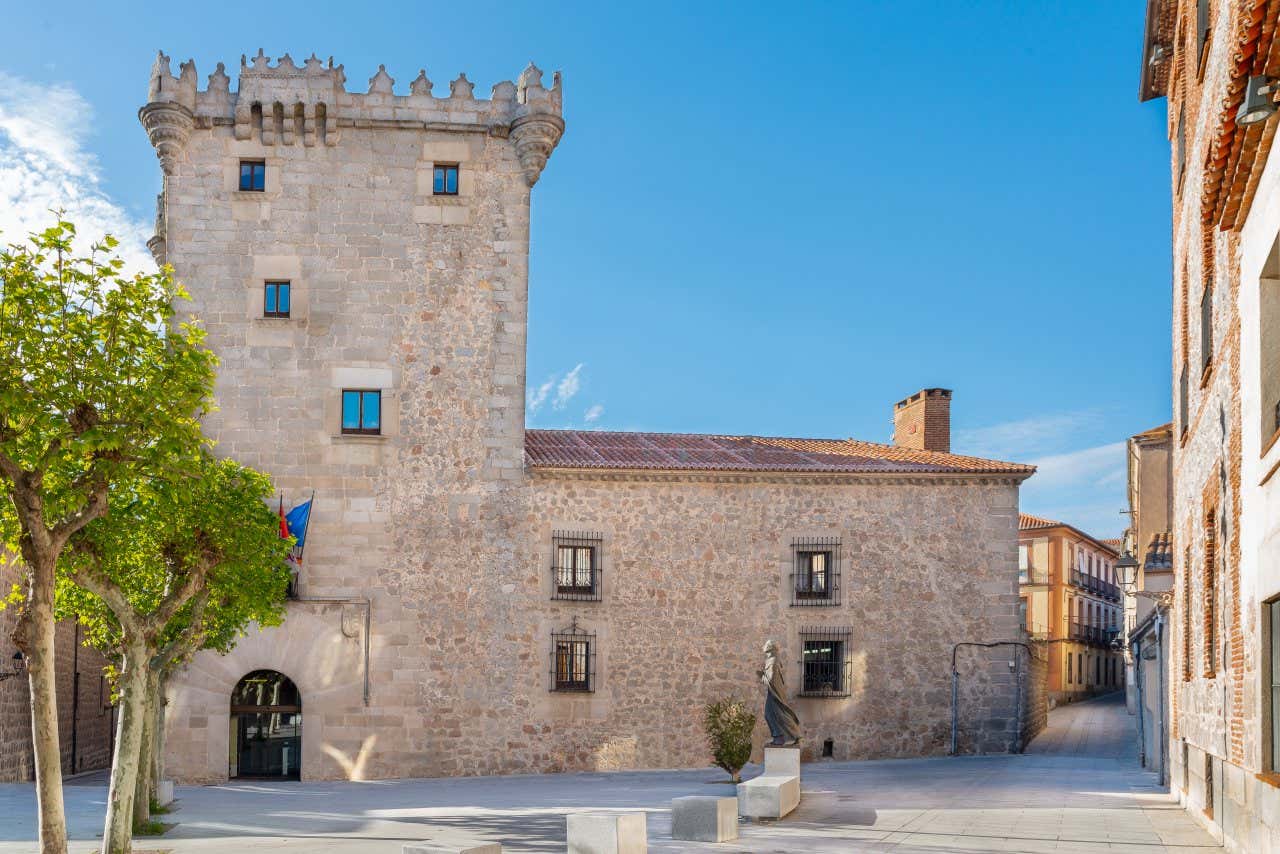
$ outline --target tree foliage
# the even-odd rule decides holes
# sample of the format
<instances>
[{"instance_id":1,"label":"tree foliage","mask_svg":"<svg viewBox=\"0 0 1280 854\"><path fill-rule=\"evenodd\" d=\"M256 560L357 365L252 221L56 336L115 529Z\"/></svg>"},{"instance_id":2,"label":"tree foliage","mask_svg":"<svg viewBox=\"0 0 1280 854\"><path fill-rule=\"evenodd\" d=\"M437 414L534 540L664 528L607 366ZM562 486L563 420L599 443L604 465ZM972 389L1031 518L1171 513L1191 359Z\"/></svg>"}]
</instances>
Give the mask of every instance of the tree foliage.
<instances>
[{"instance_id":1,"label":"tree foliage","mask_svg":"<svg viewBox=\"0 0 1280 854\"><path fill-rule=\"evenodd\" d=\"M66 852L54 664L54 596L57 565L70 539L108 512L111 496L183 469L205 446L199 421L211 404L215 358L203 345L204 333L192 324L175 324L173 302L185 296L168 272L126 274L123 261L113 253L118 243L110 236L79 257L74 252L75 227L61 218L52 227L0 250L0 551L19 554L25 579L14 640L28 658L41 849L46 854Z\"/></svg>"},{"instance_id":2,"label":"tree foliage","mask_svg":"<svg viewBox=\"0 0 1280 854\"><path fill-rule=\"evenodd\" d=\"M704 727L715 765L730 774L733 783L740 782L740 771L750 759L752 744L752 735L756 722L756 717L741 700L733 698L707 703L704 713Z\"/></svg>"}]
</instances>

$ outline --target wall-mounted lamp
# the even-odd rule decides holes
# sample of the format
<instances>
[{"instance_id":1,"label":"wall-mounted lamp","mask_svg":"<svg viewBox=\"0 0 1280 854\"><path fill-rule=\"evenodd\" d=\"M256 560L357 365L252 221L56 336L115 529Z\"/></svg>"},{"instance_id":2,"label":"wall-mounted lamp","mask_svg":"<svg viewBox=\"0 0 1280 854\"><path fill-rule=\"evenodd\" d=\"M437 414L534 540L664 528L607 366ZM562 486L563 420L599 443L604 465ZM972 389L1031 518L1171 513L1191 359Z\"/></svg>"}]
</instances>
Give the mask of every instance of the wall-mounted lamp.
<instances>
[{"instance_id":1,"label":"wall-mounted lamp","mask_svg":"<svg viewBox=\"0 0 1280 854\"><path fill-rule=\"evenodd\" d=\"M25 671L25 658L22 652L18 650L12 657L12 670L8 672L0 672L0 681L10 678L23 675Z\"/></svg>"},{"instance_id":2,"label":"wall-mounted lamp","mask_svg":"<svg viewBox=\"0 0 1280 854\"><path fill-rule=\"evenodd\" d=\"M1236 124L1246 126L1265 121L1278 111L1273 97L1277 89L1278 78L1263 75L1249 76L1245 92L1245 99L1236 115Z\"/></svg>"}]
</instances>

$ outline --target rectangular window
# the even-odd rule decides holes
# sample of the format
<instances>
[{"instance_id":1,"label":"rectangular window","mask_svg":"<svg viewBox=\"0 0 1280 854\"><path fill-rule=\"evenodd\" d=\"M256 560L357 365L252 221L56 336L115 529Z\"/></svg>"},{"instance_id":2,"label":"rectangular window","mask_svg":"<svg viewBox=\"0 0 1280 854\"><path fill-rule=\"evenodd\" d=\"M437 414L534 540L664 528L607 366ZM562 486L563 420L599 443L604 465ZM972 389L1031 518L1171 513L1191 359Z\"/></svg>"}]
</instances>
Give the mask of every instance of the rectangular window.
<instances>
[{"instance_id":1,"label":"rectangular window","mask_svg":"<svg viewBox=\"0 0 1280 854\"><path fill-rule=\"evenodd\" d=\"M1205 678L1213 678L1216 674L1215 670L1217 647L1217 571L1218 559L1216 545L1216 509L1210 509L1206 515L1204 523L1204 561L1202 582L1203 586L1203 619L1204 635L1203 644L1204 666L1203 670Z\"/></svg>"},{"instance_id":2,"label":"rectangular window","mask_svg":"<svg viewBox=\"0 0 1280 854\"><path fill-rule=\"evenodd\" d=\"M458 180L459 168L457 164L435 164L433 172L433 195L458 195Z\"/></svg>"},{"instance_id":3,"label":"rectangular window","mask_svg":"<svg viewBox=\"0 0 1280 854\"><path fill-rule=\"evenodd\" d=\"M839 538L799 538L793 540L792 606L824 606L840 604Z\"/></svg>"},{"instance_id":4,"label":"rectangular window","mask_svg":"<svg viewBox=\"0 0 1280 854\"><path fill-rule=\"evenodd\" d=\"M1185 170L1186 158L1185 113L1185 106L1180 108L1177 129L1176 145L1177 169L1177 183L1180 188Z\"/></svg>"},{"instance_id":5,"label":"rectangular window","mask_svg":"<svg viewBox=\"0 0 1280 854\"><path fill-rule=\"evenodd\" d=\"M239 191L261 192L265 190L265 162L260 160L241 160L240 166Z\"/></svg>"},{"instance_id":6,"label":"rectangular window","mask_svg":"<svg viewBox=\"0 0 1280 854\"><path fill-rule=\"evenodd\" d=\"M1067 661L1067 684L1073 684L1073 657L1069 652L1066 657Z\"/></svg>"},{"instance_id":7,"label":"rectangular window","mask_svg":"<svg viewBox=\"0 0 1280 854\"><path fill-rule=\"evenodd\" d=\"M553 556L552 577L553 587L552 598L581 601L601 601L602 595L600 580L601 571L602 534L594 532L554 531L552 537L552 552Z\"/></svg>"},{"instance_id":8,"label":"rectangular window","mask_svg":"<svg viewBox=\"0 0 1280 854\"><path fill-rule=\"evenodd\" d=\"M595 634L586 632L579 628L575 617L570 627L552 635L552 686L551 690L557 692L594 692Z\"/></svg>"},{"instance_id":9,"label":"rectangular window","mask_svg":"<svg viewBox=\"0 0 1280 854\"><path fill-rule=\"evenodd\" d=\"M1202 368L1208 368L1213 361L1213 288L1211 283L1207 283L1202 296L1200 315L1200 340Z\"/></svg>"},{"instance_id":10,"label":"rectangular window","mask_svg":"<svg viewBox=\"0 0 1280 854\"><path fill-rule=\"evenodd\" d=\"M849 697L849 652L851 628L803 628L800 634L802 658L802 676L801 695L813 697Z\"/></svg>"},{"instance_id":11,"label":"rectangular window","mask_svg":"<svg viewBox=\"0 0 1280 854\"><path fill-rule=\"evenodd\" d=\"M286 281L267 281L264 286L264 317L288 318L290 314L291 283Z\"/></svg>"},{"instance_id":12,"label":"rectangular window","mask_svg":"<svg viewBox=\"0 0 1280 854\"><path fill-rule=\"evenodd\" d=\"M379 435L381 430L381 392L377 390L342 390L341 433L349 434Z\"/></svg>"},{"instance_id":13,"label":"rectangular window","mask_svg":"<svg viewBox=\"0 0 1280 854\"><path fill-rule=\"evenodd\" d=\"M1188 373L1187 365L1184 363L1180 374L1179 385L1179 429L1181 435L1185 435L1189 428Z\"/></svg>"},{"instance_id":14,"label":"rectangular window","mask_svg":"<svg viewBox=\"0 0 1280 854\"><path fill-rule=\"evenodd\" d=\"M1183 615L1182 635L1183 681L1191 681L1193 668L1192 658L1193 648L1192 637L1191 588L1191 551L1189 545L1184 552L1183 568L1181 574L1182 585Z\"/></svg>"},{"instance_id":15,"label":"rectangular window","mask_svg":"<svg viewBox=\"0 0 1280 854\"><path fill-rule=\"evenodd\" d=\"M1210 29L1209 12L1210 0L1196 0L1196 8L1197 62L1199 63L1203 56L1204 50L1209 38Z\"/></svg>"},{"instance_id":16,"label":"rectangular window","mask_svg":"<svg viewBox=\"0 0 1280 854\"><path fill-rule=\"evenodd\" d=\"M1280 771L1280 597L1264 604L1264 626L1269 634L1269 643L1265 650L1267 658L1264 674L1266 696L1264 704L1269 720L1266 726L1271 737L1264 770L1273 772Z\"/></svg>"}]
</instances>

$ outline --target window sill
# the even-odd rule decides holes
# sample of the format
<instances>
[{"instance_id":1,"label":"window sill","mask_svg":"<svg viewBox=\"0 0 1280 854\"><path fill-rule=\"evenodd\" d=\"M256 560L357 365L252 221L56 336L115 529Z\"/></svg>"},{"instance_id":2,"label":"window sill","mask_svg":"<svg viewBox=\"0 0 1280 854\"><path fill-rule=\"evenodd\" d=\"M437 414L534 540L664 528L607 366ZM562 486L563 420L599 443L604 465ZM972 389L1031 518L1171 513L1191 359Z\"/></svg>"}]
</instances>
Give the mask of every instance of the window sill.
<instances>
[{"instance_id":1,"label":"window sill","mask_svg":"<svg viewBox=\"0 0 1280 854\"><path fill-rule=\"evenodd\" d=\"M1255 775L1256 779L1263 783L1275 788L1280 788L1280 772L1273 771L1269 772L1260 772Z\"/></svg>"},{"instance_id":2,"label":"window sill","mask_svg":"<svg viewBox=\"0 0 1280 854\"><path fill-rule=\"evenodd\" d=\"M1280 440L1280 427L1278 427L1268 440L1263 444L1260 456L1265 456L1275 445L1278 440Z\"/></svg>"},{"instance_id":3,"label":"window sill","mask_svg":"<svg viewBox=\"0 0 1280 854\"><path fill-rule=\"evenodd\" d=\"M341 433L332 435L331 439L336 442L345 442L361 444L376 444L384 442L391 438L388 434L349 434Z\"/></svg>"}]
</instances>

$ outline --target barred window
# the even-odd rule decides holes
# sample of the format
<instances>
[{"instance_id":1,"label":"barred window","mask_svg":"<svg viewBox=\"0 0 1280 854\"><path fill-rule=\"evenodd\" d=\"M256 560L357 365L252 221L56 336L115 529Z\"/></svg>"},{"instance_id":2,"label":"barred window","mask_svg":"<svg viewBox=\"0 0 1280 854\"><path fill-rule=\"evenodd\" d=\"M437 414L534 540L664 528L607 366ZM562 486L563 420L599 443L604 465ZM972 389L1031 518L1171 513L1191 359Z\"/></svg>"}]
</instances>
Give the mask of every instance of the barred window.
<instances>
[{"instance_id":1,"label":"barred window","mask_svg":"<svg viewBox=\"0 0 1280 854\"><path fill-rule=\"evenodd\" d=\"M803 628L800 633L802 657L802 681L800 695L812 697L846 697L850 695L849 679L850 673L850 660L849 653L851 628Z\"/></svg>"},{"instance_id":2,"label":"barred window","mask_svg":"<svg viewBox=\"0 0 1280 854\"><path fill-rule=\"evenodd\" d=\"M555 692L591 692L595 690L595 634L580 629L575 618L569 627L553 634L551 656L551 690Z\"/></svg>"},{"instance_id":3,"label":"barred window","mask_svg":"<svg viewBox=\"0 0 1280 854\"><path fill-rule=\"evenodd\" d=\"M792 544L793 556L792 590L792 606L828 606L840 604L839 537L794 539Z\"/></svg>"},{"instance_id":4,"label":"barred window","mask_svg":"<svg viewBox=\"0 0 1280 854\"><path fill-rule=\"evenodd\" d=\"M600 601L602 597L601 578L601 560L603 536L597 532L555 531L552 536L552 579L553 583L552 598L579 601Z\"/></svg>"}]
</instances>

